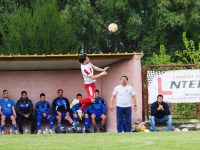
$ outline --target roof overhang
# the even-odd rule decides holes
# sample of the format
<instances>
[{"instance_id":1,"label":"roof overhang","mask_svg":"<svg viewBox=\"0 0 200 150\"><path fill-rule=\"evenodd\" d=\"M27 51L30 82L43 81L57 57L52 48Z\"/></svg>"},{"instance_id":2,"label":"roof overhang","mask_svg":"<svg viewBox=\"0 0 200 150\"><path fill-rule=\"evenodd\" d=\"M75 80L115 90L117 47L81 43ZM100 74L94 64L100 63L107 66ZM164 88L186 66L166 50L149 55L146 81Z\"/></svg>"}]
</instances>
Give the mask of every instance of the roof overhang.
<instances>
[{"instance_id":1,"label":"roof overhang","mask_svg":"<svg viewBox=\"0 0 200 150\"><path fill-rule=\"evenodd\" d=\"M66 70L71 69L69 70L76 69L80 69L80 63L77 61L79 54L61 54L57 55L54 54L50 55L0 55L0 71L4 71L9 70L9 71L20 70L31 70L29 71L36 70ZM143 55L143 53L110 53L106 54L87 54L90 58L92 63L100 67L104 67L120 61L123 60L130 59L135 55Z\"/></svg>"}]
</instances>

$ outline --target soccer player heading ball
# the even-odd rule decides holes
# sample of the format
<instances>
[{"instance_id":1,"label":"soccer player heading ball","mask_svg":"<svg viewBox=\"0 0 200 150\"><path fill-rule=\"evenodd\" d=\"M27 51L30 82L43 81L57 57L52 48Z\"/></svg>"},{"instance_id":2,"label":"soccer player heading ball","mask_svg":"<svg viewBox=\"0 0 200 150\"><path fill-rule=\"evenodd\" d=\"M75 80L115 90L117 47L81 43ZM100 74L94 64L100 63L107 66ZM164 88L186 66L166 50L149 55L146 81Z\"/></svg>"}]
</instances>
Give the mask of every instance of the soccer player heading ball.
<instances>
[{"instance_id":1,"label":"soccer player heading ball","mask_svg":"<svg viewBox=\"0 0 200 150\"><path fill-rule=\"evenodd\" d=\"M95 93L96 87L95 83L96 79L102 76L107 75L107 71L109 67L106 67L103 69L93 65L90 61L89 57L85 54L79 56L79 61L81 64L81 70L84 80L84 87L88 96L89 97L78 100L74 99L71 104L70 107L71 108L75 105L79 103L83 104L82 105L80 109L76 111L80 119L82 118L82 111L90 104L88 103L94 102L95 98ZM101 72L101 73L94 75L94 70L97 71Z\"/></svg>"}]
</instances>

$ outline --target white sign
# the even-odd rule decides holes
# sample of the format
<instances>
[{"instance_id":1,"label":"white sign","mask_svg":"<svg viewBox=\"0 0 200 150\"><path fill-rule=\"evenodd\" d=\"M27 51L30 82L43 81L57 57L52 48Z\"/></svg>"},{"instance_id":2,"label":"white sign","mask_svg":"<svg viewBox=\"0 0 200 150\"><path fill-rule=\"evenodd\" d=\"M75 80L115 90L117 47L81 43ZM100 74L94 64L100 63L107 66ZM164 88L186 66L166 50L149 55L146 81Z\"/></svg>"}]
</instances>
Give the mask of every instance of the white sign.
<instances>
[{"instance_id":1,"label":"white sign","mask_svg":"<svg viewBox=\"0 0 200 150\"><path fill-rule=\"evenodd\" d=\"M164 101L170 103L189 103L200 102L200 69L196 69L194 70L181 70L161 71L148 71L147 73L148 87L148 103L150 104L156 101L157 99L157 95L161 93L164 97Z\"/></svg>"}]
</instances>

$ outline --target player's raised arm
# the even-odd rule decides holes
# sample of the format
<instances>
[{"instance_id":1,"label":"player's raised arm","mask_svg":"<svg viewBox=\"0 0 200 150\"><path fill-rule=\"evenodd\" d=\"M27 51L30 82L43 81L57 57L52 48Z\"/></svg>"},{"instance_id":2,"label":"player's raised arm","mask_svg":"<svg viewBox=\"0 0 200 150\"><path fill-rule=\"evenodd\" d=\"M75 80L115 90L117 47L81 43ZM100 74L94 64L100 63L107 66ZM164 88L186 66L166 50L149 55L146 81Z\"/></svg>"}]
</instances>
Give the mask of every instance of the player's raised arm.
<instances>
[{"instance_id":1,"label":"player's raised arm","mask_svg":"<svg viewBox=\"0 0 200 150\"><path fill-rule=\"evenodd\" d=\"M108 72L104 71L100 73L95 75L90 75L89 77L92 79L96 79L102 76L107 75L107 73Z\"/></svg>"},{"instance_id":2,"label":"player's raised arm","mask_svg":"<svg viewBox=\"0 0 200 150\"><path fill-rule=\"evenodd\" d=\"M110 68L108 67L103 68L103 69L97 66L93 66L93 69L96 71L102 72L108 70Z\"/></svg>"}]
</instances>

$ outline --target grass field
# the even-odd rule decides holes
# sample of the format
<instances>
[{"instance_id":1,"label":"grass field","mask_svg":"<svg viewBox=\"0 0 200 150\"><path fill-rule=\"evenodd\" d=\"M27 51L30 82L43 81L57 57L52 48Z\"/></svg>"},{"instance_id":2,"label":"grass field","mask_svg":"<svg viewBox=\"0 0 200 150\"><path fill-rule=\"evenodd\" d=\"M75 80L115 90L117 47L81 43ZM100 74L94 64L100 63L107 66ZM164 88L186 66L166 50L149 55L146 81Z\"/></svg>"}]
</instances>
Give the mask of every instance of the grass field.
<instances>
[{"instance_id":1,"label":"grass field","mask_svg":"<svg viewBox=\"0 0 200 150\"><path fill-rule=\"evenodd\" d=\"M180 150L200 150L200 132L185 132L175 133L159 132L157 133L120 133L122 134L116 133L105 133L77 134L43 135L0 135L0 150Z\"/></svg>"}]
</instances>

